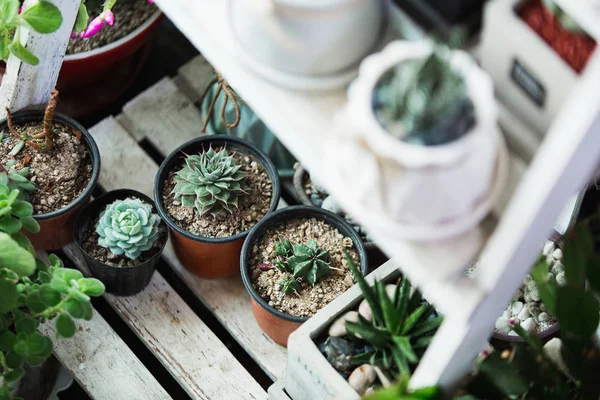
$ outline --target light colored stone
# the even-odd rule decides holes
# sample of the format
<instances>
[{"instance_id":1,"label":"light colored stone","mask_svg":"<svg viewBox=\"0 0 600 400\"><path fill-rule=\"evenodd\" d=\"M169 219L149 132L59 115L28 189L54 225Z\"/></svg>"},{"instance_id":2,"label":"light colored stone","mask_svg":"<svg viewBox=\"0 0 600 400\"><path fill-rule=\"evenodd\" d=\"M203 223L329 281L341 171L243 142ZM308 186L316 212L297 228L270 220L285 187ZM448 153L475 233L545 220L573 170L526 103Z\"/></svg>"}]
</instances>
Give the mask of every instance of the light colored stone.
<instances>
[{"instance_id":1,"label":"light colored stone","mask_svg":"<svg viewBox=\"0 0 600 400\"><path fill-rule=\"evenodd\" d=\"M364 318L369 321L372 321L373 317L371 308L366 299L363 299L359 306L358 313Z\"/></svg>"},{"instance_id":2,"label":"light colored stone","mask_svg":"<svg viewBox=\"0 0 600 400\"><path fill-rule=\"evenodd\" d=\"M530 314L529 307L526 303L524 306L517 316L517 317L520 321L524 321L530 318Z\"/></svg>"},{"instance_id":3,"label":"light colored stone","mask_svg":"<svg viewBox=\"0 0 600 400\"><path fill-rule=\"evenodd\" d=\"M538 321L543 322L545 322L549 320L550 319L549 315L545 312L541 312L538 316Z\"/></svg>"},{"instance_id":4,"label":"light colored stone","mask_svg":"<svg viewBox=\"0 0 600 400\"><path fill-rule=\"evenodd\" d=\"M534 332L536 327L536 323L533 318L530 317L521 323L521 327L527 331L530 332Z\"/></svg>"},{"instance_id":5,"label":"light colored stone","mask_svg":"<svg viewBox=\"0 0 600 400\"><path fill-rule=\"evenodd\" d=\"M520 300L523 295L523 293L520 289L518 290L517 290L513 296L512 301L515 302Z\"/></svg>"},{"instance_id":6,"label":"light colored stone","mask_svg":"<svg viewBox=\"0 0 600 400\"><path fill-rule=\"evenodd\" d=\"M546 256L550 254L554 251L555 246L554 242L549 241L544 245L542 253L545 257Z\"/></svg>"},{"instance_id":7,"label":"light colored stone","mask_svg":"<svg viewBox=\"0 0 600 400\"><path fill-rule=\"evenodd\" d=\"M519 314L523 308L524 307L524 303L520 301L517 301L513 303L511 309L512 315L515 316Z\"/></svg>"},{"instance_id":8,"label":"light colored stone","mask_svg":"<svg viewBox=\"0 0 600 400\"><path fill-rule=\"evenodd\" d=\"M510 336L518 336L518 335L515 331L511 330L508 334Z\"/></svg>"},{"instance_id":9,"label":"light colored stone","mask_svg":"<svg viewBox=\"0 0 600 400\"><path fill-rule=\"evenodd\" d=\"M503 334L507 334L510 332L511 328L509 323L509 319L504 317L500 317L496 320L495 325L495 327L497 332Z\"/></svg>"},{"instance_id":10,"label":"light colored stone","mask_svg":"<svg viewBox=\"0 0 600 400\"><path fill-rule=\"evenodd\" d=\"M367 389L374 383L377 376L374 367L368 364L363 364L352 372L348 380L349 383L358 394L364 395Z\"/></svg>"},{"instance_id":11,"label":"light colored stone","mask_svg":"<svg viewBox=\"0 0 600 400\"><path fill-rule=\"evenodd\" d=\"M562 343L561 339L557 338L553 338L546 343L543 347L543 350L547 357L562 371L568 374L568 371L566 365L563 360L561 351L562 347Z\"/></svg>"},{"instance_id":12,"label":"light colored stone","mask_svg":"<svg viewBox=\"0 0 600 400\"><path fill-rule=\"evenodd\" d=\"M503 312L502 317L506 318L507 320L512 316L512 312L508 309Z\"/></svg>"},{"instance_id":13,"label":"light colored stone","mask_svg":"<svg viewBox=\"0 0 600 400\"><path fill-rule=\"evenodd\" d=\"M559 248L556 248L552 254L553 258L555 258L557 260L562 260L563 254L562 250Z\"/></svg>"},{"instance_id":14,"label":"light colored stone","mask_svg":"<svg viewBox=\"0 0 600 400\"><path fill-rule=\"evenodd\" d=\"M344 336L347 334L346 327L346 322L350 321L351 322L358 322L359 316L358 312L354 311L349 311L334 321L330 327L327 333L331 336L338 337Z\"/></svg>"},{"instance_id":15,"label":"light colored stone","mask_svg":"<svg viewBox=\"0 0 600 400\"><path fill-rule=\"evenodd\" d=\"M340 214L344 212L343 211L339 204L334 200L332 196L327 196L329 197L325 198L321 206L321 208L332 212L336 214Z\"/></svg>"}]
</instances>

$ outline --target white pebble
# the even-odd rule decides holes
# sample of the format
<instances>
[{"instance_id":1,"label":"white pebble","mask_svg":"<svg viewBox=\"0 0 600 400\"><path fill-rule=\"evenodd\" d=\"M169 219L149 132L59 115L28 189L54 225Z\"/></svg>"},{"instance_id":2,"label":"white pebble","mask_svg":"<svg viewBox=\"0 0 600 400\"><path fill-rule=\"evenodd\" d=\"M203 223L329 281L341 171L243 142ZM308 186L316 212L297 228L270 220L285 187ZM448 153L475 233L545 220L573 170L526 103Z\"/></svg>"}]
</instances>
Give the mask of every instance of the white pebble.
<instances>
[{"instance_id":1,"label":"white pebble","mask_svg":"<svg viewBox=\"0 0 600 400\"><path fill-rule=\"evenodd\" d=\"M536 327L536 324L533 318L529 318L527 319L521 323L521 327L527 331L530 332L534 332Z\"/></svg>"},{"instance_id":2,"label":"white pebble","mask_svg":"<svg viewBox=\"0 0 600 400\"><path fill-rule=\"evenodd\" d=\"M510 336L518 336L518 335L515 331L511 330L508 334Z\"/></svg>"},{"instance_id":3,"label":"white pebble","mask_svg":"<svg viewBox=\"0 0 600 400\"><path fill-rule=\"evenodd\" d=\"M334 323L329 327L328 333L330 336L339 337L347 335L346 326L346 321L354 322L358 322L359 318L359 314L355 311L349 311L334 321Z\"/></svg>"},{"instance_id":4,"label":"white pebble","mask_svg":"<svg viewBox=\"0 0 600 400\"><path fill-rule=\"evenodd\" d=\"M342 208L339 205L333 198L332 196L327 196L329 197L325 198L321 206L321 208L329 211L335 214L339 214L343 212Z\"/></svg>"},{"instance_id":5,"label":"white pebble","mask_svg":"<svg viewBox=\"0 0 600 400\"><path fill-rule=\"evenodd\" d=\"M546 256L552 253L553 252L555 247L554 242L550 241L548 241L544 246L542 252L543 255Z\"/></svg>"},{"instance_id":6,"label":"white pebble","mask_svg":"<svg viewBox=\"0 0 600 400\"><path fill-rule=\"evenodd\" d=\"M514 316L518 315L521 311L523 309L524 305L522 302L518 301L512 304L511 311L513 316Z\"/></svg>"},{"instance_id":7,"label":"white pebble","mask_svg":"<svg viewBox=\"0 0 600 400\"><path fill-rule=\"evenodd\" d=\"M513 296L512 300L513 302L518 301L520 300L523 295L523 292L519 289Z\"/></svg>"},{"instance_id":8,"label":"white pebble","mask_svg":"<svg viewBox=\"0 0 600 400\"><path fill-rule=\"evenodd\" d=\"M502 317L507 318L505 319L510 319L512 316L512 312L508 309L503 312Z\"/></svg>"},{"instance_id":9,"label":"white pebble","mask_svg":"<svg viewBox=\"0 0 600 400\"><path fill-rule=\"evenodd\" d=\"M531 275L526 275L524 278L523 282L526 286L529 282L533 281L533 279Z\"/></svg>"},{"instance_id":10,"label":"white pebble","mask_svg":"<svg viewBox=\"0 0 600 400\"><path fill-rule=\"evenodd\" d=\"M558 338L553 338L546 343L543 347L543 351L549 359L555 363L555 365L562 371L566 373L567 369L563 359L561 350L562 346L562 340Z\"/></svg>"},{"instance_id":11,"label":"white pebble","mask_svg":"<svg viewBox=\"0 0 600 400\"><path fill-rule=\"evenodd\" d=\"M540 308L537 306L535 306L529 305L528 310L529 308L529 312L533 317L537 318L541 312Z\"/></svg>"},{"instance_id":12,"label":"white pebble","mask_svg":"<svg viewBox=\"0 0 600 400\"><path fill-rule=\"evenodd\" d=\"M560 262L556 262L551 268L551 270L552 274L556 275L562 272L564 272L564 265Z\"/></svg>"},{"instance_id":13,"label":"white pebble","mask_svg":"<svg viewBox=\"0 0 600 400\"><path fill-rule=\"evenodd\" d=\"M555 261L553 257L551 256L553 255L549 255L546 257L546 261L548 265L552 265Z\"/></svg>"},{"instance_id":14,"label":"white pebble","mask_svg":"<svg viewBox=\"0 0 600 400\"><path fill-rule=\"evenodd\" d=\"M529 306L526 303L520 313L517 316L517 317L520 321L524 321L530 318Z\"/></svg>"},{"instance_id":15,"label":"white pebble","mask_svg":"<svg viewBox=\"0 0 600 400\"><path fill-rule=\"evenodd\" d=\"M559 248L556 248L552 254L553 258L555 258L557 260L561 260L563 256L563 253L561 249Z\"/></svg>"},{"instance_id":16,"label":"white pebble","mask_svg":"<svg viewBox=\"0 0 600 400\"><path fill-rule=\"evenodd\" d=\"M531 296L529 291L528 291L526 292L525 293L523 297L525 302L526 303L532 302L531 301Z\"/></svg>"},{"instance_id":17,"label":"white pebble","mask_svg":"<svg viewBox=\"0 0 600 400\"><path fill-rule=\"evenodd\" d=\"M539 306L541 311L546 311L546 307L544 303L540 303L540 305Z\"/></svg>"},{"instance_id":18,"label":"white pebble","mask_svg":"<svg viewBox=\"0 0 600 400\"><path fill-rule=\"evenodd\" d=\"M556 281L559 286L563 286L566 285L567 281L566 279L566 275L565 271L563 271L558 273L557 273L555 277Z\"/></svg>"},{"instance_id":19,"label":"white pebble","mask_svg":"<svg viewBox=\"0 0 600 400\"><path fill-rule=\"evenodd\" d=\"M496 320L495 325L496 331L502 334L508 334L509 331L510 333L511 328L509 323L509 319L504 317L500 317Z\"/></svg>"},{"instance_id":20,"label":"white pebble","mask_svg":"<svg viewBox=\"0 0 600 400\"><path fill-rule=\"evenodd\" d=\"M372 321L373 317L371 308L366 299L361 302L359 306L358 313L364 318L369 321Z\"/></svg>"},{"instance_id":21,"label":"white pebble","mask_svg":"<svg viewBox=\"0 0 600 400\"><path fill-rule=\"evenodd\" d=\"M541 312L537 317L538 321L543 322L548 321L550 319L549 315L545 312Z\"/></svg>"},{"instance_id":22,"label":"white pebble","mask_svg":"<svg viewBox=\"0 0 600 400\"><path fill-rule=\"evenodd\" d=\"M374 367L368 364L363 364L352 372L348 380L349 383L359 395L364 395L366 391L374 382L376 378L376 373Z\"/></svg>"},{"instance_id":23,"label":"white pebble","mask_svg":"<svg viewBox=\"0 0 600 400\"><path fill-rule=\"evenodd\" d=\"M394 298L395 292L396 294L397 285L393 284L387 284L385 288L389 298L393 300Z\"/></svg>"}]
</instances>

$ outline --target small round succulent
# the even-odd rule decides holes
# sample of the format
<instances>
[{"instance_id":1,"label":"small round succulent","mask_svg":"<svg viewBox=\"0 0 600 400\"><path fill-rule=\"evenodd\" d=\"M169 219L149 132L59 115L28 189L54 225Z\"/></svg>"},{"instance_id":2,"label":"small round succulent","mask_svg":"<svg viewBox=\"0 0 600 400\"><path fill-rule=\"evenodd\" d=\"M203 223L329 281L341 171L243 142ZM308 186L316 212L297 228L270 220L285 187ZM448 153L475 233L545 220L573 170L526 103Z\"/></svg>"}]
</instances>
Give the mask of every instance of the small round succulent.
<instances>
[{"instance_id":1,"label":"small round succulent","mask_svg":"<svg viewBox=\"0 0 600 400\"><path fill-rule=\"evenodd\" d=\"M0 184L7 186L10 190L19 189L19 195L18 199L26 201L29 199L29 194L36 190L36 184L32 182L28 179L29 171L29 167L25 167L20 169L17 169L15 160L11 160L4 165L0 165Z\"/></svg>"},{"instance_id":2,"label":"small round succulent","mask_svg":"<svg viewBox=\"0 0 600 400\"><path fill-rule=\"evenodd\" d=\"M143 252L149 250L158 238L158 227L160 223L160 219L158 215L152 213L151 206L135 198L130 198L123 200L118 200L113 203L108 205L104 211L100 214L100 219L96 226L96 232L99 234L98 245L102 247L107 248L115 255L124 255L130 259L134 260L140 256Z\"/></svg>"},{"instance_id":3,"label":"small round succulent","mask_svg":"<svg viewBox=\"0 0 600 400\"><path fill-rule=\"evenodd\" d=\"M204 151L197 155L188 155L185 159L185 166L174 175L175 186L172 192L176 200L180 200L184 207L195 207L197 213L201 215L208 213L215 215L227 212L231 213L234 207L238 208L238 201L240 196L247 194L248 187L246 183L247 174L240 170L241 166L237 164L231 155L223 148L217 152L210 147L208 151Z\"/></svg>"}]
</instances>

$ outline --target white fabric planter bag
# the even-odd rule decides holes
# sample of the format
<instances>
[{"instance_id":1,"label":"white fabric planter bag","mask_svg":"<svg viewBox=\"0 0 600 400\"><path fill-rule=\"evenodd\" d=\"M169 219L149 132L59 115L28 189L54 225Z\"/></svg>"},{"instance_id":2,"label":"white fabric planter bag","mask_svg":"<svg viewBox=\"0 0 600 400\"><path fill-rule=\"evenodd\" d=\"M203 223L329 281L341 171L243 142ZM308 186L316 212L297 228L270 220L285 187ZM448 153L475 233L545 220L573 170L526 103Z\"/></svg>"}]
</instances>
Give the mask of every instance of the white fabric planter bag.
<instances>
[{"instance_id":1,"label":"white fabric planter bag","mask_svg":"<svg viewBox=\"0 0 600 400\"><path fill-rule=\"evenodd\" d=\"M426 57L432 50L430 42L412 42L398 41L390 44L380 53L367 58L360 67L360 76L349 90L347 106L336 116L335 132L328 141L328 166L325 172L333 175L331 181L340 191L353 194L337 201L374 235L422 241L438 241L462 234L475 227L489 212L497 195L505 184L508 166L508 156L503 138L497 126L497 108L494 101L492 81L465 52L455 51L450 62L464 76L468 92L475 109L476 123L470 132L454 142L436 146L425 146L406 143L394 137L382 128L372 111L372 92L380 78L385 72L404 60Z\"/></svg>"}]
</instances>

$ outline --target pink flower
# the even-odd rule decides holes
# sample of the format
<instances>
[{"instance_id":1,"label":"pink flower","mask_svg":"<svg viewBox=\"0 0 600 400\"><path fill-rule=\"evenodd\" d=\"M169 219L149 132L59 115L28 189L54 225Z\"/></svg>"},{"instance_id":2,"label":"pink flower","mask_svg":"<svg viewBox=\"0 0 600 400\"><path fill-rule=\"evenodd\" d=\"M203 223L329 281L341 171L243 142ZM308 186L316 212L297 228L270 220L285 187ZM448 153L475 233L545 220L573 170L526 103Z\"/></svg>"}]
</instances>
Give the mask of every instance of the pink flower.
<instances>
[{"instance_id":1,"label":"pink flower","mask_svg":"<svg viewBox=\"0 0 600 400\"><path fill-rule=\"evenodd\" d=\"M71 32L71 33L70 37L72 38L76 38L77 36L77 32Z\"/></svg>"},{"instance_id":2,"label":"pink flower","mask_svg":"<svg viewBox=\"0 0 600 400\"><path fill-rule=\"evenodd\" d=\"M21 5L18 11L18 14L21 14L23 6Z\"/></svg>"},{"instance_id":3,"label":"pink flower","mask_svg":"<svg viewBox=\"0 0 600 400\"><path fill-rule=\"evenodd\" d=\"M100 15L92 20L88 26L85 31L83 31L80 35L81 38L87 38L92 36L98 33L103 26L104 26L105 22L101 17Z\"/></svg>"},{"instance_id":4,"label":"pink flower","mask_svg":"<svg viewBox=\"0 0 600 400\"><path fill-rule=\"evenodd\" d=\"M101 18L103 16L104 21L110 26L112 26L114 23L114 19L115 21L114 15L111 10L108 10L101 14Z\"/></svg>"},{"instance_id":5,"label":"pink flower","mask_svg":"<svg viewBox=\"0 0 600 400\"><path fill-rule=\"evenodd\" d=\"M151 4L153 4L153 0L149 0L147 1Z\"/></svg>"}]
</instances>

